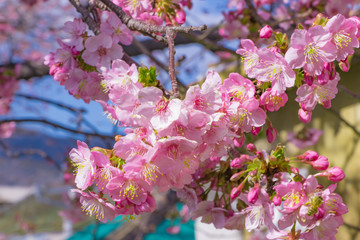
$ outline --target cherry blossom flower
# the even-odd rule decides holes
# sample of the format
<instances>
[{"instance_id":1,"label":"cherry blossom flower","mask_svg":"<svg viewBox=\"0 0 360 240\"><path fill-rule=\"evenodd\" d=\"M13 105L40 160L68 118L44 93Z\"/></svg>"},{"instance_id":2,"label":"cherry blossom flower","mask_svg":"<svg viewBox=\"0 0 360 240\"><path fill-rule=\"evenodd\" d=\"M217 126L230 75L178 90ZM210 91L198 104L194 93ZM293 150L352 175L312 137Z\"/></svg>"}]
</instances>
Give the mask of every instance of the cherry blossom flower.
<instances>
[{"instance_id":1,"label":"cherry blossom flower","mask_svg":"<svg viewBox=\"0 0 360 240\"><path fill-rule=\"evenodd\" d=\"M296 29L291 37L290 47L285 55L285 59L289 64L291 68L296 69L303 67L305 71L312 75L320 75L323 68L323 64L326 62L331 62L335 60L337 52L336 46L331 42L332 34L327 31L321 26L312 26L309 30L302 30Z\"/></svg>"},{"instance_id":2,"label":"cherry blossom flower","mask_svg":"<svg viewBox=\"0 0 360 240\"><path fill-rule=\"evenodd\" d=\"M123 55L123 51L122 47L113 41L112 37L104 33L102 33L96 36L90 37L85 41L85 50L82 56L84 62L90 65L95 66L102 66L108 68L110 67L110 60L121 59Z\"/></svg>"},{"instance_id":3,"label":"cherry blossom flower","mask_svg":"<svg viewBox=\"0 0 360 240\"><path fill-rule=\"evenodd\" d=\"M76 176L75 181L76 185L79 189L84 190L88 187L93 183L93 176L95 173L95 162L94 157L89 148L87 144L78 140L77 143L78 147L77 149L73 148L70 152L69 155L71 160L76 168Z\"/></svg>"},{"instance_id":4,"label":"cherry blossom flower","mask_svg":"<svg viewBox=\"0 0 360 240\"><path fill-rule=\"evenodd\" d=\"M98 220L104 223L108 222L107 221L107 220L111 221L115 218L116 214L115 207L111 204L105 201L96 194L93 192L89 191L88 193L75 189L71 190L80 194L81 194L80 198L80 202L82 205L83 211L84 211L91 216L95 216Z\"/></svg>"}]
</instances>

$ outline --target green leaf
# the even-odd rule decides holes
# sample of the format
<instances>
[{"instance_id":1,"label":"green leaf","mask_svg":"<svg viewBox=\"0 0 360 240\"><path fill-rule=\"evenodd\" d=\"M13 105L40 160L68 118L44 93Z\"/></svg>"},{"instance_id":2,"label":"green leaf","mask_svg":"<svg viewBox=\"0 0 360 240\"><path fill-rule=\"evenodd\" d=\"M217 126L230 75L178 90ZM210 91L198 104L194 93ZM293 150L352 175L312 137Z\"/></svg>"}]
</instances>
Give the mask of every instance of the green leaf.
<instances>
[{"instance_id":1,"label":"green leaf","mask_svg":"<svg viewBox=\"0 0 360 240\"><path fill-rule=\"evenodd\" d=\"M138 72L139 70L139 81L144 87L153 86L157 86L157 78L156 67L151 66L150 69L146 67L139 67Z\"/></svg>"}]
</instances>

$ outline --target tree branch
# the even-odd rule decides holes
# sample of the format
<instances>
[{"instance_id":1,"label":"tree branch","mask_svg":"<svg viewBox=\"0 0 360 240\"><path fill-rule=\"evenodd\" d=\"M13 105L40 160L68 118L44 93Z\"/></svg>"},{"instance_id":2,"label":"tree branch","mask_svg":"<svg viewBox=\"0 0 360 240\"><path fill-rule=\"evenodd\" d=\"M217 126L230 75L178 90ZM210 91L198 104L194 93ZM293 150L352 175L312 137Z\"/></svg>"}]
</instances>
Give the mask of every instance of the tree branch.
<instances>
[{"instance_id":1,"label":"tree branch","mask_svg":"<svg viewBox=\"0 0 360 240\"><path fill-rule=\"evenodd\" d=\"M329 109L325 109L332 113L340 120L346 125L351 128L356 135L360 137L360 132L352 125L341 116L340 113L335 110L331 108Z\"/></svg>"},{"instance_id":2,"label":"tree branch","mask_svg":"<svg viewBox=\"0 0 360 240\"><path fill-rule=\"evenodd\" d=\"M148 24L134 19L125 13L120 7L116 5L110 0L98 0L105 4L105 6L112 10L129 29L136 31L138 31L144 34L149 35L155 39L159 41L166 41L166 39L162 36L156 34L159 33L167 34L168 30L170 30L174 32L181 32L188 33L192 31L202 31L206 29L207 27L206 25L198 26L199 27L190 26L186 27L174 26L173 27L167 26L161 26Z\"/></svg>"},{"instance_id":3,"label":"tree branch","mask_svg":"<svg viewBox=\"0 0 360 240\"><path fill-rule=\"evenodd\" d=\"M172 94L174 98L179 97L178 86L176 79L175 72L175 63L174 56L175 58L174 40L175 32L169 29L166 34L166 35L168 39L169 59L169 74L171 82L172 88Z\"/></svg>"},{"instance_id":4,"label":"tree branch","mask_svg":"<svg viewBox=\"0 0 360 240\"><path fill-rule=\"evenodd\" d=\"M68 127L56 122L50 121L45 119L27 118L13 118L15 119L7 118L9 119L4 119L0 120L0 124L8 122L19 122L17 123L24 122L28 122L41 123L45 124L70 132L87 136L98 137L104 139L113 139L113 136L100 134L96 133L87 132L83 131Z\"/></svg>"}]
</instances>

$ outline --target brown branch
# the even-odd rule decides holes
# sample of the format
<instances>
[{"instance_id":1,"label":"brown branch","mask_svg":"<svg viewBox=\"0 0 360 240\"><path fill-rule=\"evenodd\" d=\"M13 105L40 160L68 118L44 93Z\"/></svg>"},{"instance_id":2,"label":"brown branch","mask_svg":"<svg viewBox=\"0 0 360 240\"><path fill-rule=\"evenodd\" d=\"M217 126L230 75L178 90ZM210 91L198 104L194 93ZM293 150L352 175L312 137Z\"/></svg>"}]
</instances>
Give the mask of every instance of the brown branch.
<instances>
[{"instance_id":1,"label":"brown branch","mask_svg":"<svg viewBox=\"0 0 360 240\"><path fill-rule=\"evenodd\" d=\"M347 94L351 95L353 98L360 99L360 95L350 90L343 85L339 84L338 87L340 90Z\"/></svg>"},{"instance_id":2,"label":"brown branch","mask_svg":"<svg viewBox=\"0 0 360 240\"><path fill-rule=\"evenodd\" d=\"M99 33L99 26L96 22L91 16L86 8L82 6L79 0L69 0L70 2L76 9L81 15L83 20L96 35Z\"/></svg>"},{"instance_id":3,"label":"brown branch","mask_svg":"<svg viewBox=\"0 0 360 240\"><path fill-rule=\"evenodd\" d=\"M35 100L50 104L51 104L70 111L73 112L78 113L80 112L85 113L86 111L86 109L81 108L77 108L71 107L67 105L65 105L61 103L48 99L40 97L24 94L18 93L14 95L17 97L20 97L32 100Z\"/></svg>"},{"instance_id":4,"label":"brown branch","mask_svg":"<svg viewBox=\"0 0 360 240\"><path fill-rule=\"evenodd\" d=\"M113 136L100 134L96 133L87 132L79 130L62 125L62 124L51 121L45 119L27 118L13 118L15 119L7 118L9 119L4 119L0 120L0 124L8 122L17 122L19 123L24 122L28 122L41 123L45 124L70 132L87 136L98 137L104 139L113 139Z\"/></svg>"},{"instance_id":5,"label":"brown branch","mask_svg":"<svg viewBox=\"0 0 360 240\"><path fill-rule=\"evenodd\" d=\"M325 109L332 113L341 121L350 128L351 128L356 135L360 137L360 132L352 125L341 116L340 113L332 108L328 109Z\"/></svg>"},{"instance_id":6,"label":"brown branch","mask_svg":"<svg viewBox=\"0 0 360 240\"><path fill-rule=\"evenodd\" d=\"M169 56L169 74L171 82L172 89L172 93L173 97L179 97L178 86L176 79L175 72L175 64L174 55L175 57L174 40L175 32L169 29L166 34L168 42Z\"/></svg>"},{"instance_id":7,"label":"brown branch","mask_svg":"<svg viewBox=\"0 0 360 240\"><path fill-rule=\"evenodd\" d=\"M129 29L136 31L138 31L147 35L150 33L151 36L157 40L161 41L165 41L167 40L163 37L156 34L159 33L167 34L168 30L170 30L174 32L181 32L188 33L192 31L204 31L207 27L206 25L198 26L197 27L191 26L185 27L175 26L169 27L171 26L160 26L148 24L134 19L125 13L120 7L116 5L110 0L98 0L105 4L105 6L112 10Z\"/></svg>"}]
</instances>

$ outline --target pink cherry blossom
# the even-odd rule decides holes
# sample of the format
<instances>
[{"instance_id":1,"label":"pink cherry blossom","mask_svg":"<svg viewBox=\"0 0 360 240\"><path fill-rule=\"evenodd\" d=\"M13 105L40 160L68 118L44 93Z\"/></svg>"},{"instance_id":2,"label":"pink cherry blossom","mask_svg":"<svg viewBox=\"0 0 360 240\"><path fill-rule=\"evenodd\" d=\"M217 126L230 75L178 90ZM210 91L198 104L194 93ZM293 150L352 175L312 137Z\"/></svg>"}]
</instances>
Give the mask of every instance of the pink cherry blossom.
<instances>
[{"instance_id":1,"label":"pink cherry blossom","mask_svg":"<svg viewBox=\"0 0 360 240\"><path fill-rule=\"evenodd\" d=\"M323 68L323 64L326 62L331 62L335 60L337 52L336 46L331 42L332 35L321 26L312 26L309 30L302 30L296 29L291 37L290 47L286 53L285 58L291 68L297 69L302 67L305 71L312 75L320 75Z\"/></svg>"},{"instance_id":2,"label":"pink cherry blossom","mask_svg":"<svg viewBox=\"0 0 360 240\"><path fill-rule=\"evenodd\" d=\"M289 66L281 54L267 50L263 50L259 52L259 56L261 60L259 64L253 68L252 74L261 82L265 82L272 81L272 89L277 92L281 94L285 92L286 88L290 88L290 87L294 86L295 80L295 73Z\"/></svg>"},{"instance_id":3,"label":"pink cherry blossom","mask_svg":"<svg viewBox=\"0 0 360 240\"><path fill-rule=\"evenodd\" d=\"M119 42L125 45L130 45L132 41L132 36L130 30L125 26L127 25L122 24L121 20L117 17L115 13L111 12L108 17L106 21L102 22L100 27L100 31L109 35L110 35L115 43Z\"/></svg>"},{"instance_id":4,"label":"pink cherry blossom","mask_svg":"<svg viewBox=\"0 0 360 240\"><path fill-rule=\"evenodd\" d=\"M81 190L74 189L73 192L76 192L82 195L80 197L80 202L84 211L91 216L95 216L98 220L104 223L106 223L108 220L111 221L115 218L116 214L115 208L111 203L107 202L103 199L93 192L89 191L88 193L80 191Z\"/></svg>"},{"instance_id":5,"label":"pink cherry blossom","mask_svg":"<svg viewBox=\"0 0 360 240\"><path fill-rule=\"evenodd\" d=\"M95 66L102 66L108 68L110 67L110 60L121 59L123 55L123 51L122 47L113 41L112 37L104 33L102 33L96 36L90 37L85 41L85 50L82 56L84 62L90 65Z\"/></svg>"},{"instance_id":6,"label":"pink cherry blossom","mask_svg":"<svg viewBox=\"0 0 360 240\"><path fill-rule=\"evenodd\" d=\"M345 60L348 55L354 54L354 48L359 48L359 42L356 36L357 32L357 26L355 22L349 19L345 19L344 15L338 14L330 19L327 23L324 29L333 34L333 41L337 48L337 54L336 61Z\"/></svg>"},{"instance_id":7,"label":"pink cherry blossom","mask_svg":"<svg viewBox=\"0 0 360 240\"><path fill-rule=\"evenodd\" d=\"M87 144L78 140L77 143L78 147L77 149L73 148L70 152L69 155L71 160L76 168L76 176L75 181L76 185L79 189L84 190L91 185L92 185L93 181L93 176L95 173L95 163L93 154L90 151Z\"/></svg>"}]
</instances>

